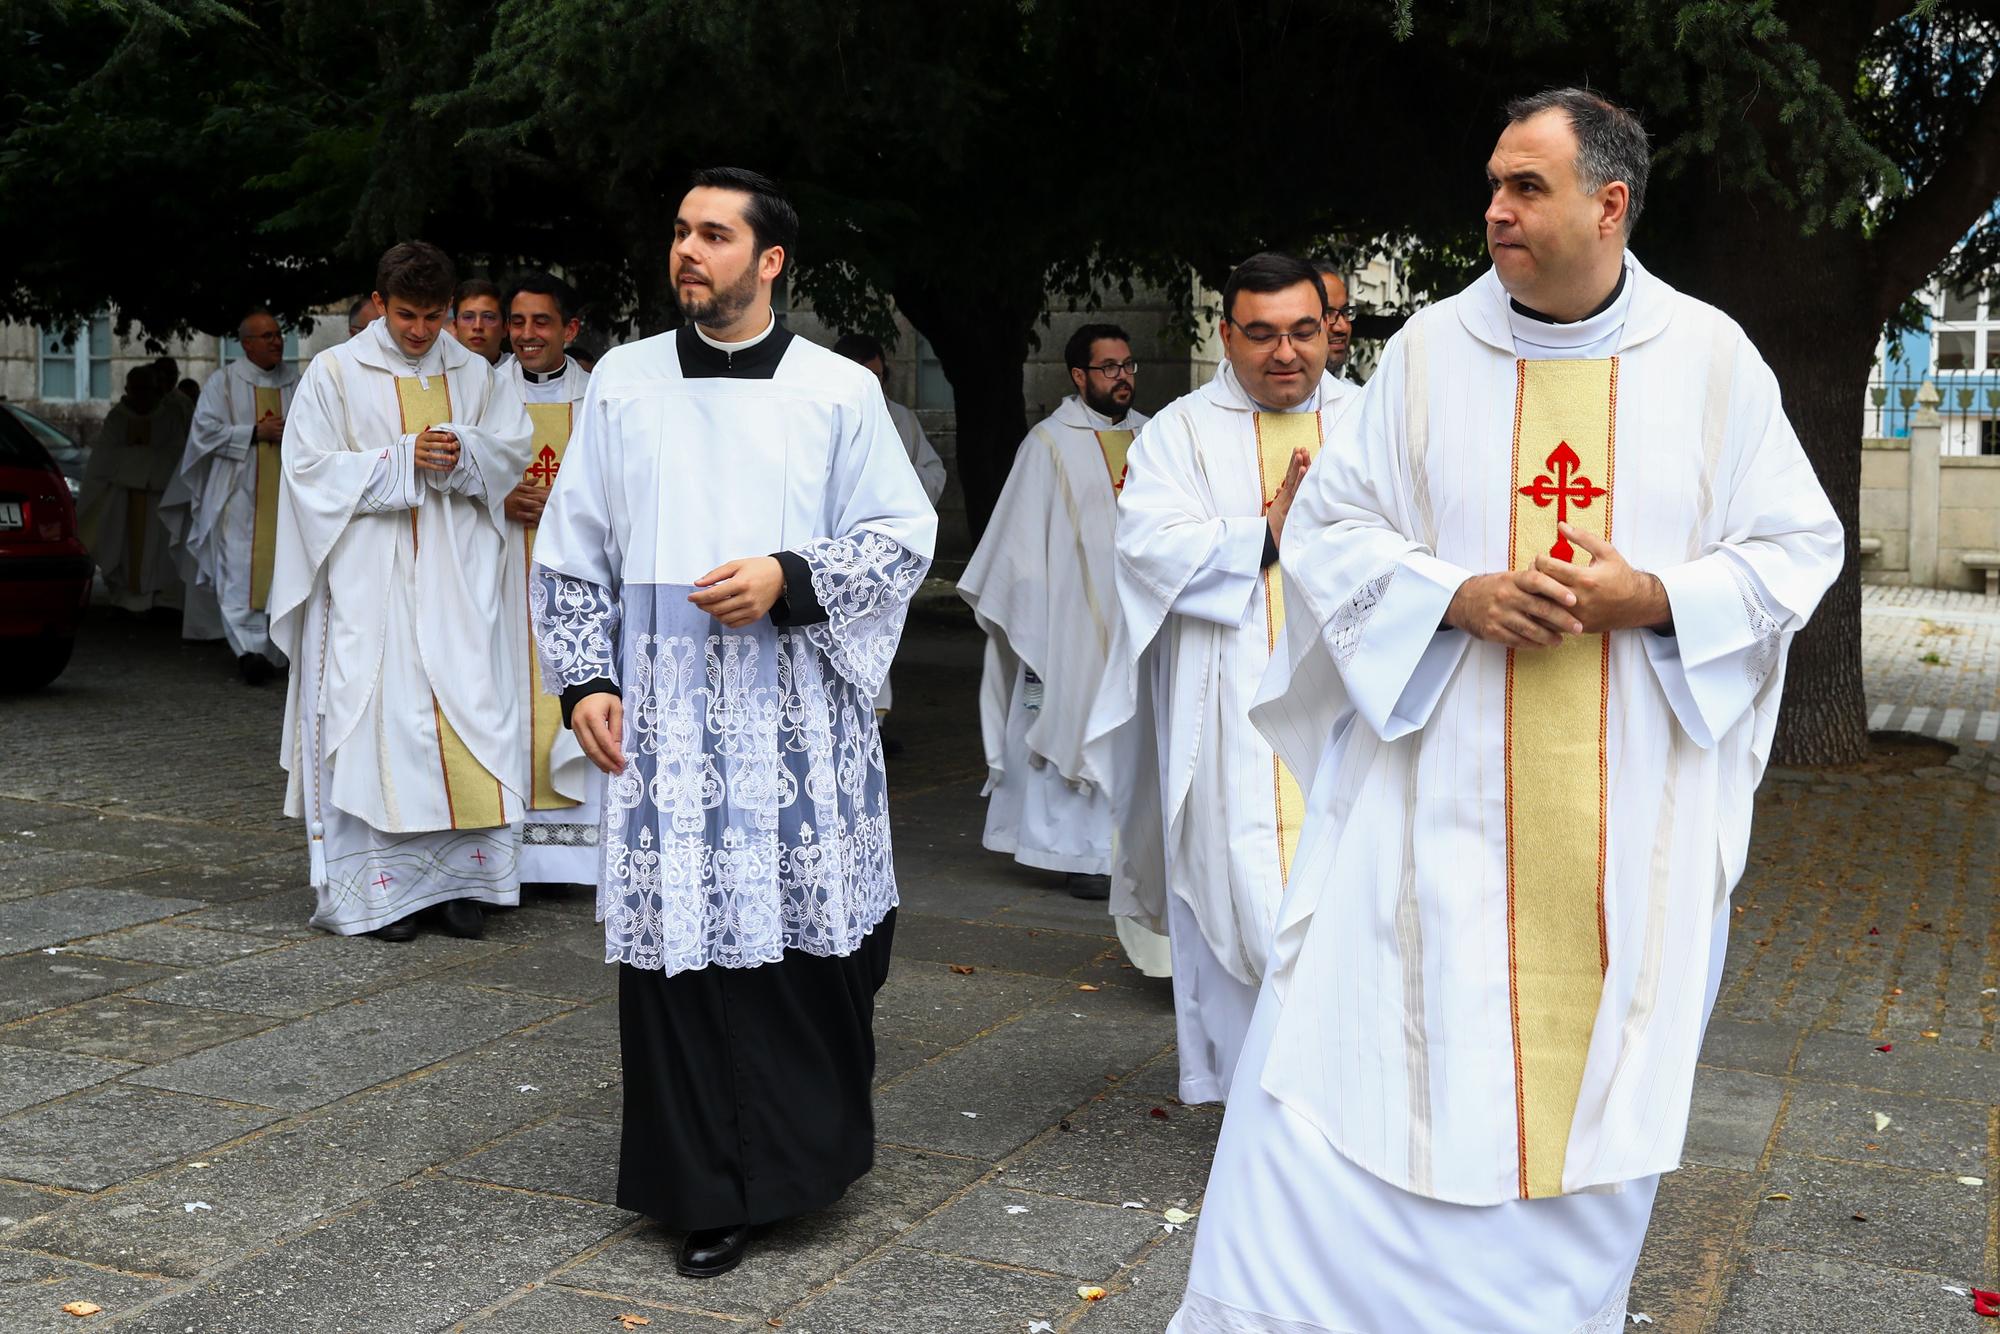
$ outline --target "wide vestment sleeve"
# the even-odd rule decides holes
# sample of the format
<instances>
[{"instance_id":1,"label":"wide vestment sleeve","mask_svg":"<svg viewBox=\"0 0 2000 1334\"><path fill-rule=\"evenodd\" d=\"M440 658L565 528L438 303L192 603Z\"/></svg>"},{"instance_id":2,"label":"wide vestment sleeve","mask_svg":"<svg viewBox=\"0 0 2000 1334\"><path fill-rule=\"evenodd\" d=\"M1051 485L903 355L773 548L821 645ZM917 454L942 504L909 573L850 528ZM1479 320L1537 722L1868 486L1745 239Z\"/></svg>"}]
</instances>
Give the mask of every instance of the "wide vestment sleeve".
<instances>
[{"instance_id":1,"label":"wide vestment sleeve","mask_svg":"<svg viewBox=\"0 0 2000 1334\"><path fill-rule=\"evenodd\" d=\"M1436 537L1416 490L1429 480L1412 473L1406 414L1407 334L1401 334L1385 348L1384 360L1356 403L1340 415L1288 514L1280 554L1287 607L1291 610L1251 717L1294 773L1307 781L1318 769L1321 750L1339 719L1351 710L1386 741L1424 726L1470 641L1463 632L1442 628L1442 619L1459 585L1472 573L1436 556Z\"/></svg>"},{"instance_id":2,"label":"wide vestment sleeve","mask_svg":"<svg viewBox=\"0 0 2000 1334\"><path fill-rule=\"evenodd\" d=\"M595 375L577 411L576 425L536 530L535 567L528 594L545 691L554 694L595 681L618 685L619 600L624 564L613 508L617 454L601 392L605 377Z\"/></svg>"},{"instance_id":3,"label":"wide vestment sleeve","mask_svg":"<svg viewBox=\"0 0 2000 1334\"><path fill-rule=\"evenodd\" d=\"M1738 338L1728 411L1728 430L1717 488L1727 486L1719 531L1700 554L1684 563L1656 571L1667 592L1673 616L1673 634L1646 636L1647 656L1683 730L1698 747L1711 748L1754 707L1759 711L1751 746L1759 771L1769 752L1790 638L1802 627L1841 568L1844 551L1840 523L1783 411L1776 378L1746 339Z\"/></svg>"},{"instance_id":4,"label":"wide vestment sleeve","mask_svg":"<svg viewBox=\"0 0 2000 1334\"><path fill-rule=\"evenodd\" d=\"M229 370L225 367L211 374L204 383L197 400L179 472L187 515L181 543L205 583L215 583L212 564L206 553L208 541L235 486L240 465L247 458L253 442L254 424L236 424L232 419Z\"/></svg>"},{"instance_id":5,"label":"wide vestment sleeve","mask_svg":"<svg viewBox=\"0 0 2000 1334\"><path fill-rule=\"evenodd\" d=\"M907 456L878 386L850 413L839 413L841 438L835 441L824 500L828 535L795 548L810 570L813 592L828 619L804 628L807 639L867 698L878 696L896 651L910 601L928 569L935 545L937 517Z\"/></svg>"},{"instance_id":6,"label":"wide vestment sleeve","mask_svg":"<svg viewBox=\"0 0 2000 1334\"><path fill-rule=\"evenodd\" d=\"M1050 450L1036 429L1021 443L988 525L957 586L987 638L980 697L981 725L990 786L1004 774L1005 730L1015 682L1022 666L1046 679L1049 675L1051 576L1055 479Z\"/></svg>"}]
</instances>

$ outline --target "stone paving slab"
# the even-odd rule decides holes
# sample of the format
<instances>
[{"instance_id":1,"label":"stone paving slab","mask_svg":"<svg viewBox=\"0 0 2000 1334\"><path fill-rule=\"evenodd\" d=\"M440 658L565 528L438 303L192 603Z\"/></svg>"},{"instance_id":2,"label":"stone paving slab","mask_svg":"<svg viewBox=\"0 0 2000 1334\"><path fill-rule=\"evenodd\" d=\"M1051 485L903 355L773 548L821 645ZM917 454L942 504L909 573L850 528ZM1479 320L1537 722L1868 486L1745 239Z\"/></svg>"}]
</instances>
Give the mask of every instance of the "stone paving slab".
<instances>
[{"instance_id":1,"label":"stone paving slab","mask_svg":"<svg viewBox=\"0 0 2000 1334\"><path fill-rule=\"evenodd\" d=\"M16 1180L95 1192L193 1153L231 1140L271 1122L273 1114L262 1109L119 1084L105 1084L59 1101L46 1103L0 1123L5 1146L0 1170Z\"/></svg>"},{"instance_id":2,"label":"stone paving slab","mask_svg":"<svg viewBox=\"0 0 2000 1334\"><path fill-rule=\"evenodd\" d=\"M223 1011L148 1002L117 995L52 1012L0 1029L0 1040L13 1044L142 1064L163 1063L273 1027L277 1020Z\"/></svg>"},{"instance_id":3,"label":"stone paving slab","mask_svg":"<svg viewBox=\"0 0 2000 1334\"><path fill-rule=\"evenodd\" d=\"M642 1334L728 1334L732 1331L767 1328L762 1322L748 1322L717 1316L677 1311L624 1298L609 1298L560 1287L543 1287L496 1311L450 1327L453 1334L551 1334L555 1331L619 1331L627 1327L618 1317L629 1313L649 1322L644 1326L630 1326Z\"/></svg>"},{"instance_id":4,"label":"stone paving slab","mask_svg":"<svg viewBox=\"0 0 2000 1334\"><path fill-rule=\"evenodd\" d=\"M1988 1187L1968 1187L1947 1176L1782 1154L1772 1163L1770 1194L1790 1194L1790 1200L1761 1200L1748 1237L1753 1244L1807 1250L1900 1268L1972 1274L1984 1267L1989 1206Z\"/></svg>"},{"instance_id":5,"label":"stone paving slab","mask_svg":"<svg viewBox=\"0 0 2000 1334\"><path fill-rule=\"evenodd\" d=\"M1006 1187L982 1186L956 1201L902 1238L902 1245L1066 1276L1082 1282L1101 1283L1112 1276L1163 1228L1156 1213L1060 1198Z\"/></svg>"},{"instance_id":6,"label":"stone paving slab","mask_svg":"<svg viewBox=\"0 0 2000 1334\"><path fill-rule=\"evenodd\" d=\"M247 934L160 923L79 939L69 948L72 953L123 960L168 965L178 969L194 968L223 963L277 947L279 942Z\"/></svg>"},{"instance_id":7,"label":"stone paving slab","mask_svg":"<svg viewBox=\"0 0 2000 1334\"><path fill-rule=\"evenodd\" d=\"M191 898L214 903L261 897L287 890L297 897L307 882L307 864L302 845L286 853L260 856L225 864L192 863L166 867L97 882L106 888L124 889L140 893ZM310 904L309 890L303 900Z\"/></svg>"},{"instance_id":8,"label":"stone paving slab","mask_svg":"<svg viewBox=\"0 0 2000 1334\"><path fill-rule=\"evenodd\" d=\"M1956 1176L1985 1176L1989 1158L1989 1108L1973 1103L1922 1098L1801 1082L1793 1091L1778 1149L1782 1152L1888 1165ZM1877 1116L1889 1117L1888 1124L1878 1129Z\"/></svg>"},{"instance_id":9,"label":"stone paving slab","mask_svg":"<svg viewBox=\"0 0 2000 1334\"><path fill-rule=\"evenodd\" d=\"M949 1330L966 1334L1018 1334L1037 1318L1058 1323L1081 1305L1071 1280L898 1248L848 1273L839 1284L785 1317L784 1327L796 1334L853 1334L857 1331L910 1329Z\"/></svg>"},{"instance_id":10,"label":"stone paving slab","mask_svg":"<svg viewBox=\"0 0 2000 1334\"><path fill-rule=\"evenodd\" d=\"M60 1309L71 1302L87 1301L99 1307L111 1318L161 1293L164 1284L132 1275L104 1273L63 1259L0 1249L0 1328L11 1334L71 1334L86 1327L84 1322ZM103 1325L105 1316L91 1317L91 1323Z\"/></svg>"},{"instance_id":11,"label":"stone paving slab","mask_svg":"<svg viewBox=\"0 0 2000 1334\"><path fill-rule=\"evenodd\" d=\"M133 994L144 999L294 1019L420 976L449 970L498 952L499 945L428 933L398 945L366 936L318 936L295 945L180 974L136 990Z\"/></svg>"},{"instance_id":12,"label":"stone paving slab","mask_svg":"<svg viewBox=\"0 0 2000 1334\"><path fill-rule=\"evenodd\" d=\"M521 1132L445 1169L449 1174L477 1181L615 1205L620 1132L615 1126L588 1120L559 1117Z\"/></svg>"},{"instance_id":13,"label":"stone paving slab","mask_svg":"<svg viewBox=\"0 0 2000 1334\"><path fill-rule=\"evenodd\" d=\"M99 1059L92 1055L36 1050L30 1046L0 1044L0 1116L110 1080L135 1067L129 1063ZM2 1034L12 1042L13 1032L9 1030Z\"/></svg>"},{"instance_id":14,"label":"stone paving slab","mask_svg":"<svg viewBox=\"0 0 2000 1334\"><path fill-rule=\"evenodd\" d=\"M510 996L428 981L398 988L134 1075L135 1083L300 1112L416 1069L558 1010L557 1002Z\"/></svg>"},{"instance_id":15,"label":"stone paving slab","mask_svg":"<svg viewBox=\"0 0 2000 1334\"><path fill-rule=\"evenodd\" d=\"M0 901L16 900L61 888L104 881L144 869L145 861L97 851L45 850L35 846L22 846L16 856L0 859Z\"/></svg>"},{"instance_id":16,"label":"stone paving slab","mask_svg":"<svg viewBox=\"0 0 2000 1334\"><path fill-rule=\"evenodd\" d=\"M37 1188L24 1184L0 1181L0 1234L6 1230L54 1212L62 1207L73 1196L48 1188Z\"/></svg>"},{"instance_id":17,"label":"stone paving slab","mask_svg":"<svg viewBox=\"0 0 2000 1334\"><path fill-rule=\"evenodd\" d=\"M628 1216L603 1206L457 1182L429 1181L385 1197L152 1306L119 1328L149 1334L271 1334L275 1330L337 1329L347 1334L401 1334L438 1329L482 1311L566 1259L625 1226Z\"/></svg>"},{"instance_id":18,"label":"stone paving slab","mask_svg":"<svg viewBox=\"0 0 2000 1334\"><path fill-rule=\"evenodd\" d=\"M170 970L157 966L94 958L36 953L0 958L0 1024L139 985L167 975Z\"/></svg>"},{"instance_id":19,"label":"stone paving slab","mask_svg":"<svg viewBox=\"0 0 2000 1334\"><path fill-rule=\"evenodd\" d=\"M157 920L203 906L196 900L155 897L121 890L79 887L0 904L0 954L14 954L40 949L113 929Z\"/></svg>"},{"instance_id":20,"label":"stone paving slab","mask_svg":"<svg viewBox=\"0 0 2000 1334\"><path fill-rule=\"evenodd\" d=\"M1889 1331L1923 1331L1927 1334L1991 1329L1991 1323L1973 1315L1968 1299L1944 1291L1946 1285L1966 1286L1964 1279L1946 1275L1910 1272L1849 1262L1822 1255L1778 1250L1752 1252L1737 1271L1714 1329L1721 1331L1753 1331L1757 1334L1885 1334Z\"/></svg>"},{"instance_id":21,"label":"stone paving slab","mask_svg":"<svg viewBox=\"0 0 2000 1334\"><path fill-rule=\"evenodd\" d=\"M566 1000L594 1001L615 995L618 972L604 961L604 939L602 930L593 924L587 928L567 930L556 935L534 940L465 970L460 976L468 984Z\"/></svg>"},{"instance_id":22,"label":"stone paving slab","mask_svg":"<svg viewBox=\"0 0 2000 1334\"><path fill-rule=\"evenodd\" d=\"M1009 1164L1005 1177L1010 1186L1118 1206L1130 1202L1146 1204L1149 1218L1167 1207L1192 1208L1202 1195L1223 1115L1219 1105L1187 1106L1121 1092L1099 1098L1067 1117L1071 1129L1047 1135Z\"/></svg>"}]
</instances>

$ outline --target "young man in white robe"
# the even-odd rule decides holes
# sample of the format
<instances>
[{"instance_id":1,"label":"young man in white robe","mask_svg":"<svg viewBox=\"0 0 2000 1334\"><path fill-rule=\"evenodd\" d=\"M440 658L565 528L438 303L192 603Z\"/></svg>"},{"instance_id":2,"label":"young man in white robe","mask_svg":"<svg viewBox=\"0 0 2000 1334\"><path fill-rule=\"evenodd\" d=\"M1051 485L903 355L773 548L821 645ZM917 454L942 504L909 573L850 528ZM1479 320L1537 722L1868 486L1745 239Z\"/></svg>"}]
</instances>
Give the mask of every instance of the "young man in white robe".
<instances>
[{"instance_id":1,"label":"young man in white robe","mask_svg":"<svg viewBox=\"0 0 2000 1334\"><path fill-rule=\"evenodd\" d=\"M163 511L191 571L190 608L197 588L216 601L222 631L237 659L239 674L247 684L263 684L284 660L271 642L266 611L275 555L282 468L281 451L285 421L300 375L283 357L283 332L268 311L256 310L239 322L238 336L244 355L210 374L200 393L179 471L179 485L163 504Z\"/></svg>"},{"instance_id":2,"label":"young man in white robe","mask_svg":"<svg viewBox=\"0 0 2000 1334\"><path fill-rule=\"evenodd\" d=\"M1325 290L1311 265L1290 256L1262 253L1237 266L1224 288L1222 330L1226 356L1208 385L1171 403L1149 422L1131 447L1117 510L1116 605L1103 685L1088 724L1083 778L1120 803L1111 911L1171 940L1182 1100L1192 1103L1224 1100L1250 1015L1303 811L1299 784L1249 722L1248 710L1269 661L1284 611L1275 561L1287 509L1328 427L1357 388L1326 375Z\"/></svg>"},{"instance_id":3,"label":"young man in white robe","mask_svg":"<svg viewBox=\"0 0 2000 1334\"><path fill-rule=\"evenodd\" d=\"M500 289L493 281L483 278L469 278L460 283L453 294L450 331L459 344L498 368L505 356L506 329Z\"/></svg>"},{"instance_id":4,"label":"young man in white robe","mask_svg":"<svg viewBox=\"0 0 2000 1334\"><path fill-rule=\"evenodd\" d=\"M599 363L536 537L536 621L546 685L561 692L582 748L609 776L599 903L608 960L617 962L625 1096L618 1203L686 1234L676 1265L684 1275L710 1278L739 1264L754 1226L829 1207L872 1164L873 1003L887 969L897 899L881 748L873 705L932 551L937 521L890 421L878 381L856 364L794 336L773 318L770 293L796 242L797 215L769 179L724 167L697 173L675 219L670 271L685 324L678 332L611 349Z\"/></svg>"},{"instance_id":5,"label":"young man in white robe","mask_svg":"<svg viewBox=\"0 0 2000 1334\"><path fill-rule=\"evenodd\" d=\"M507 330L514 353L497 370L522 397L533 431L529 464L507 497L509 603L518 633L512 642L521 673L523 741L529 757L531 783L522 830L520 876L525 884L586 885L598 880L599 832L604 776L585 757L573 733L562 725L560 701L543 689L530 612L534 547L542 512L559 471L589 384L589 374L565 355L579 328L577 293L566 283L545 272L526 272L512 279L507 297Z\"/></svg>"},{"instance_id":6,"label":"young man in white robe","mask_svg":"<svg viewBox=\"0 0 2000 1334\"><path fill-rule=\"evenodd\" d=\"M1066 341L1064 359L1075 391L1022 440L992 516L958 586L988 638L981 683L981 726L988 768L983 846L1036 868L1067 873L1071 894L1086 899L1109 899L1114 826L1110 792L1130 778L1120 774L1107 790L1083 777L1083 747L1090 710L1104 675L1117 606L1114 544L1118 497L1133 439L1150 418L1133 408L1138 368L1126 330L1109 323L1085 323ZM1152 977L1170 974L1165 939L1123 916L1114 919L1136 963Z\"/></svg>"},{"instance_id":7,"label":"young man in white robe","mask_svg":"<svg viewBox=\"0 0 2000 1334\"><path fill-rule=\"evenodd\" d=\"M450 260L425 242L392 246L378 265L377 303L385 313L360 335L315 356L296 391L285 430L277 544L269 603L273 640L291 663L281 760L288 773L286 813L307 822L316 926L400 942L416 934L418 913L435 907L446 931L471 938L483 932L483 905L518 903L518 831L528 785L519 654L506 652L520 613L508 599L508 531L502 502L528 463L529 423L514 385L441 332L455 278Z\"/></svg>"},{"instance_id":8,"label":"young man in white robe","mask_svg":"<svg viewBox=\"0 0 2000 1334\"><path fill-rule=\"evenodd\" d=\"M171 533L160 521L159 505L175 474L186 439L186 416L164 400L175 391L149 364L129 371L123 394L98 427L86 465L79 496L80 529L102 576L110 602L128 611L143 612L156 606L177 608L182 605L182 581L171 550Z\"/></svg>"},{"instance_id":9,"label":"young man in white robe","mask_svg":"<svg viewBox=\"0 0 2000 1334\"><path fill-rule=\"evenodd\" d=\"M1487 167L1489 271L1465 291L1418 314L1390 344L1358 407L1343 418L1289 514L1282 549L1291 620L1254 716L1296 772L1311 775L1308 819L1210 1178L1189 1284L1173 1333L1619 1331L1660 1173L1679 1165L1698 1050L1720 976L1732 889L1744 865L1754 791L1770 750L1789 644L1842 566L1841 529L1783 412L1774 376L1732 320L1651 276L1625 248L1649 176L1646 134L1635 118L1587 91L1557 90L1516 101Z\"/></svg>"}]
</instances>

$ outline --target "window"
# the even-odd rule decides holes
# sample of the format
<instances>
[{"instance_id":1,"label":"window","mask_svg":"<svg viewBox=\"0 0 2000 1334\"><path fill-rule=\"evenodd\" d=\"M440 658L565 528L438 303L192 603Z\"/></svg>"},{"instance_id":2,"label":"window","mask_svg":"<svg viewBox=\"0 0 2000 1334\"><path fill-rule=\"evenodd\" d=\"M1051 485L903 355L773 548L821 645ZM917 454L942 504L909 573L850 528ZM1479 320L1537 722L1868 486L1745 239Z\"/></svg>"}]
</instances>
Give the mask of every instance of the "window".
<instances>
[{"instance_id":1,"label":"window","mask_svg":"<svg viewBox=\"0 0 2000 1334\"><path fill-rule=\"evenodd\" d=\"M1943 293L1934 304L1933 341L1934 370L1939 373L2000 369L2000 304L1978 289L1960 289Z\"/></svg>"},{"instance_id":2,"label":"window","mask_svg":"<svg viewBox=\"0 0 2000 1334\"><path fill-rule=\"evenodd\" d=\"M2000 456L2000 420L1986 419L1979 422L1979 454L1987 456Z\"/></svg>"},{"instance_id":3,"label":"window","mask_svg":"<svg viewBox=\"0 0 2000 1334\"><path fill-rule=\"evenodd\" d=\"M77 329L73 337L62 331L41 331L39 395L42 399L73 401L83 399L108 400L112 397L111 372L112 332L109 314L99 314Z\"/></svg>"},{"instance_id":4,"label":"window","mask_svg":"<svg viewBox=\"0 0 2000 1334\"><path fill-rule=\"evenodd\" d=\"M916 408L951 410L955 404L952 387L942 368L941 363L928 339L919 334L917 340L917 367Z\"/></svg>"},{"instance_id":5,"label":"window","mask_svg":"<svg viewBox=\"0 0 2000 1334\"><path fill-rule=\"evenodd\" d=\"M1937 370L1942 371L1960 371L1973 369L1976 364L1975 355L1977 332L1973 330L1941 330L1936 336Z\"/></svg>"}]
</instances>

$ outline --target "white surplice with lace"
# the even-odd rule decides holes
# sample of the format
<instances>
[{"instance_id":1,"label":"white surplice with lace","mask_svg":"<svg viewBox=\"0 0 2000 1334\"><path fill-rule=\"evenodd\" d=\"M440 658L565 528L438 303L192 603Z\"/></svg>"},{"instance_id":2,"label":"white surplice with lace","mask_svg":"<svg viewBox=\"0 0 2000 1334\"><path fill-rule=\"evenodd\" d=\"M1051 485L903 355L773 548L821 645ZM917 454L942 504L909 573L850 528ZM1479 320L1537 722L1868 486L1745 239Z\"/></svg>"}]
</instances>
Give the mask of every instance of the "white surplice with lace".
<instances>
[{"instance_id":1,"label":"white surplice with lace","mask_svg":"<svg viewBox=\"0 0 2000 1334\"><path fill-rule=\"evenodd\" d=\"M606 790L598 914L606 930L606 960L669 973L774 963L790 949L823 956L851 954L897 903L883 763L873 704L895 652L909 601L928 567L937 521L870 372L802 339L792 339L770 378L685 378L670 334L613 349L598 365L536 537L535 617L546 688L553 691L603 678L622 693L626 766ZM732 631L688 602L695 578L731 560L784 551L803 557L824 622L780 628L768 618Z\"/></svg>"}]
</instances>

